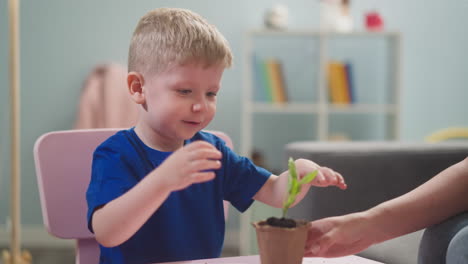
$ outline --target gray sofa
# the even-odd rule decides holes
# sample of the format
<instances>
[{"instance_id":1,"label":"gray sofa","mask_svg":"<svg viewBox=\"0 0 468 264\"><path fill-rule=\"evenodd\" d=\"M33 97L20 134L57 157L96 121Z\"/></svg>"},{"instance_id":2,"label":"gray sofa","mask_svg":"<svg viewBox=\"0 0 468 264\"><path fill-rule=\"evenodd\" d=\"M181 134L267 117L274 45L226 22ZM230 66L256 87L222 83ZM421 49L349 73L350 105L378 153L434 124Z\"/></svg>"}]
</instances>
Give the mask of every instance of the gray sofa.
<instances>
[{"instance_id":1,"label":"gray sofa","mask_svg":"<svg viewBox=\"0 0 468 264\"><path fill-rule=\"evenodd\" d=\"M365 210L380 203L403 194L417 187L444 169L462 160L468 156L468 141L439 143L435 144L423 143L381 142L341 142L337 143L315 142L296 142L286 145L285 150L287 157L311 159L321 165L330 167L343 174L349 187L345 192L335 188L314 188L300 204L290 210L290 217L313 220ZM358 255L386 263L393 264L408 264L417 263L418 250L422 234L422 230L414 233L381 243L373 246Z\"/></svg>"}]
</instances>

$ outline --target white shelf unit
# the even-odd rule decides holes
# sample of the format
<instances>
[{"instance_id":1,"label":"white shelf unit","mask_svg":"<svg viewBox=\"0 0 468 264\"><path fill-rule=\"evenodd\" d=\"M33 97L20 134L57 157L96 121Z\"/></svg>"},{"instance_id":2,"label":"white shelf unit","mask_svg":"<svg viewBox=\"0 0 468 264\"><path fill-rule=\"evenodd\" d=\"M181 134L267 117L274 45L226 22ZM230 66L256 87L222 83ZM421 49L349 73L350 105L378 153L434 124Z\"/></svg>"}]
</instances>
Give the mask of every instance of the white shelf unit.
<instances>
[{"instance_id":1,"label":"white shelf unit","mask_svg":"<svg viewBox=\"0 0 468 264\"><path fill-rule=\"evenodd\" d=\"M315 31L300 30L296 31L279 31L257 30L247 32L245 42L244 57L243 100L243 108L241 122L241 134L242 138L241 151L243 155L249 156L253 148L252 137L254 129L253 116L260 113L283 114L307 114L316 115L316 136L308 139L324 141L328 139L330 128L330 119L333 114L374 114L387 115L393 120L388 127L388 136L381 140L396 140L400 138L400 70L401 38L398 32L386 32L376 33L364 32L342 33L327 33ZM316 95L314 102L288 102L283 104L279 103L261 102L255 101L253 95L254 89L259 89L253 83L252 55L255 51L253 40L257 37L281 38L283 39L300 37L317 39L318 61L313 61L309 63L319 65L315 83L310 85L310 89L315 89ZM375 38L383 40L389 44L389 52L393 56L388 75L391 82L386 92L390 92L391 101L383 103L367 102L359 102L343 105L337 105L329 102L326 74L326 67L330 57L328 43L333 39L338 41L348 39L357 40ZM288 93L293 94L295 88L287 85Z\"/></svg>"},{"instance_id":2,"label":"white shelf unit","mask_svg":"<svg viewBox=\"0 0 468 264\"><path fill-rule=\"evenodd\" d=\"M312 117L309 125L314 126L312 135L299 140L310 140L327 141L332 131L333 122L338 123L340 119L373 117L382 120L385 124L380 137L376 138L359 138L350 140L398 140L400 136L400 108L401 56L401 35L397 32L383 32L373 33L369 32L335 33L321 32L309 30L283 31L254 30L246 33L243 54L243 80L241 130L241 154L248 157L256 146L253 142L255 129L254 116L267 115L280 117L287 115L299 115ZM288 45L292 42L311 41L314 47L300 44L297 48L287 47L284 52L278 51L273 56L287 57L304 49L304 53L314 54L314 59L306 63L314 64L316 70L309 73L316 75L310 82L300 85L302 89L309 89L314 92L310 99L296 100L292 96L297 88L297 83L293 85L288 80L288 69L284 70L288 95L292 99L285 103L274 103L256 100L255 98L254 73L252 58L259 48L255 42L256 38L267 38L264 44L273 46L282 41L279 45ZM343 105L331 104L329 100L327 78L327 64L330 59L334 59L334 53L342 53L340 58L347 58L346 52L353 52L353 47L340 49L341 42L354 42L354 46L360 46L367 41L371 51L373 46L378 46L379 51L374 54L363 51L356 59L362 67L356 67L353 71L364 78L354 80L358 92L356 102ZM251 248L250 223L251 219L249 211L241 216L241 254L249 254ZM366 81L365 71L379 70L384 67L381 80L377 78ZM384 97L387 99L380 100L365 98L366 92L361 86L372 92L379 90L381 94L374 97ZM359 125L358 121L355 129L363 131L372 127L372 122ZM386 59L378 65L373 65L373 58L379 56ZM268 144L280 144L282 149L283 142L273 140ZM262 131L269 136L280 131ZM298 73L300 66L292 70ZM306 57L296 55L295 59ZM379 89L374 89L372 85L379 86ZM283 69L288 67L286 62Z\"/></svg>"}]
</instances>

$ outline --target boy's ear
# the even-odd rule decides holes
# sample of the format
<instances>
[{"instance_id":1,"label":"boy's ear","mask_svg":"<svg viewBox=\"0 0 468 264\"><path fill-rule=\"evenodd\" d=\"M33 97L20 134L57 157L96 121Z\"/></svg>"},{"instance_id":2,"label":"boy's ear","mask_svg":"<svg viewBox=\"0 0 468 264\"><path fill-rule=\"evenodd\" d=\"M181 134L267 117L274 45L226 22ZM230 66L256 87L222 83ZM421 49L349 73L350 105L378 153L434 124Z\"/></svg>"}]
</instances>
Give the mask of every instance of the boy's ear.
<instances>
[{"instance_id":1,"label":"boy's ear","mask_svg":"<svg viewBox=\"0 0 468 264\"><path fill-rule=\"evenodd\" d=\"M129 72L127 76L127 84L130 95L134 102L138 104L143 104L145 103L144 84L144 79L142 75L140 73L136 72Z\"/></svg>"}]
</instances>

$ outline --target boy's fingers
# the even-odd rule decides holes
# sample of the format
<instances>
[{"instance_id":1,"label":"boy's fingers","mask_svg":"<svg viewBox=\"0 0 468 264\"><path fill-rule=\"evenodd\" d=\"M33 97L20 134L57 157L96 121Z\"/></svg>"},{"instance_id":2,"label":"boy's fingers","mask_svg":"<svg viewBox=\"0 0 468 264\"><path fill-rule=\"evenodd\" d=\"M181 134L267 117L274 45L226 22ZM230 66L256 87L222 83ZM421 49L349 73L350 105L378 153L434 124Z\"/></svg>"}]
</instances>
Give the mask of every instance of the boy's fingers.
<instances>
[{"instance_id":1,"label":"boy's fingers","mask_svg":"<svg viewBox=\"0 0 468 264\"><path fill-rule=\"evenodd\" d=\"M222 153L212 145L206 142L202 141L196 141L192 143L183 148L188 152L188 158L189 160L210 159L221 159L222 157Z\"/></svg>"},{"instance_id":2,"label":"boy's fingers","mask_svg":"<svg viewBox=\"0 0 468 264\"><path fill-rule=\"evenodd\" d=\"M213 145L205 141L199 140L198 140L186 145L185 148L187 149L191 149L208 148L216 148Z\"/></svg>"},{"instance_id":3,"label":"boy's fingers","mask_svg":"<svg viewBox=\"0 0 468 264\"><path fill-rule=\"evenodd\" d=\"M324 172L325 177L328 178L335 178L336 175L334 171L331 169L327 167L322 167Z\"/></svg>"},{"instance_id":4,"label":"boy's fingers","mask_svg":"<svg viewBox=\"0 0 468 264\"><path fill-rule=\"evenodd\" d=\"M200 141L195 141L184 146L183 149L185 149L187 151L191 152L203 150L212 150L219 151L215 146L205 141L198 140Z\"/></svg>"},{"instance_id":5,"label":"boy's fingers","mask_svg":"<svg viewBox=\"0 0 468 264\"><path fill-rule=\"evenodd\" d=\"M335 173L337 177L337 184L339 188L343 189L347 189L347 184L346 184L344 179L342 175L340 173L336 172Z\"/></svg>"},{"instance_id":6,"label":"boy's fingers","mask_svg":"<svg viewBox=\"0 0 468 264\"><path fill-rule=\"evenodd\" d=\"M196 160L192 162L191 161L192 168L192 172L204 171L205 170L217 169L221 168L221 162L218 160L210 160L206 159L204 160Z\"/></svg>"},{"instance_id":7,"label":"boy's fingers","mask_svg":"<svg viewBox=\"0 0 468 264\"><path fill-rule=\"evenodd\" d=\"M318 185L320 185L324 183L325 179L324 174L323 176L323 171L319 170L316 177L313 182L314 182Z\"/></svg>"},{"instance_id":8,"label":"boy's fingers","mask_svg":"<svg viewBox=\"0 0 468 264\"><path fill-rule=\"evenodd\" d=\"M222 154L219 150L215 149L200 149L193 151L190 153L189 160L193 161L198 160L204 160L209 159L214 160L218 160L222 158Z\"/></svg>"},{"instance_id":9,"label":"boy's fingers","mask_svg":"<svg viewBox=\"0 0 468 264\"><path fill-rule=\"evenodd\" d=\"M208 181L214 179L215 175L215 173L213 172L199 172L191 174L191 176L193 183L199 183Z\"/></svg>"},{"instance_id":10,"label":"boy's fingers","mask_svg":"<svg viewBox=\"0 0 468 264\"><path fill-rule=\"evenodd\" d=\"M344 179L341 174L327 167L321 167L320 173L321 171L323 174L324 179L323 181L319 181L318 183L322 183L324 185L333 185L337 186L342 189L346 189L347 187L346 182L345 184Z\"/></svg>"},{"instance_id":11,"label":"boy's fingers","mask_svg":"<svg viewBox=\"0 0 468 264\"><path fill-rule=\"evenodd\" d=\"M330 185L334 181L331 176L335 177L334 174L334 172L330 169L326 167L320 167L317 175L313 182L316 183L313 185L320 186L326 186Z\"/></svg>"}]
</instances>

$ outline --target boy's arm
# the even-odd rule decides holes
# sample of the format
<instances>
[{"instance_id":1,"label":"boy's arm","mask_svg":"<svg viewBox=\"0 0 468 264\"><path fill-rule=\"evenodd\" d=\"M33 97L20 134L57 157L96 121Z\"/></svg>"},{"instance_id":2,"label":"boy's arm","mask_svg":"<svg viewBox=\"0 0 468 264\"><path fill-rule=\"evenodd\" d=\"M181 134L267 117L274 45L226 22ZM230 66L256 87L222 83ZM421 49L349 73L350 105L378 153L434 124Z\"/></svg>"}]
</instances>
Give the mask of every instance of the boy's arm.
<instances>
[{"instance_id":1,"label":"boy's arm","mask_svg":"<svg viewBox=\"0 0 468 264\"><path fill-rule=\"evenodd\" d=\"M301 191L294 202L293 206L300 202L307 193L311 185L322 187L330 186L330 185L339 187L341 189L346 189L347 187L342 176L338 173L326 167L321 167L312 161L304 159L297 159L295 163L299 179L303 178L307 174L315 170L319 170L316 178L309 184L302 185ZM285 171L278 176L272 174L254 197L254 199L277 208L282 208L284 200L287 194L289 172Z\"/></svg>"},{"instance_id":2,"label":"boy's arm","mask_svg":"<svg viewBox=\"0 0 468 264\"><path fill-rule=\"evenodd\" d=\"M162 164L141 180L138 184L121 196L103 206L95 210L92 219L92 225L96 239L100 244L106 247L114 247L123 243L139 230L142 226L161 205L167 198L171 192L183 189L194 183L204 182L213 179L216 174L212 171L221 168L221 153L213 146L207 142L198 141L187 145L175 152L165 160Z\"/></svg>"},{"instance_id":3,"label":"boy's arm","mask_svg":"<svg viewBox=\"0 0 468 264\"><path fill-rule=\"evenodd\" d=\"M163 174L157 168L135 186L123 195L95 210L92 219L92 224L96 239L100 244L106 247L114 247L119 245L127 240L135 233L160 206L167 198L171 191L170 187L162 181L158 181L159 175Z\"/></svg>"}]
</instances>

